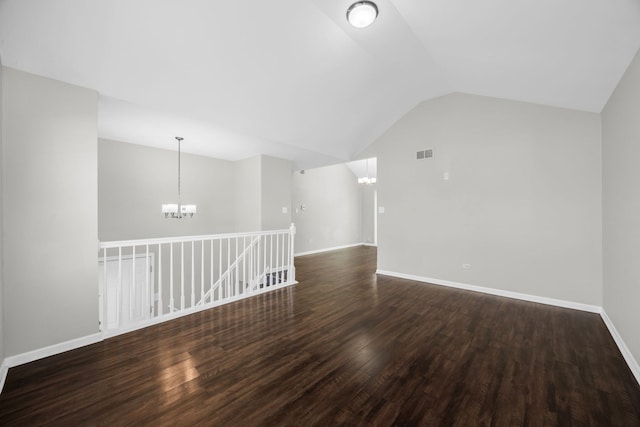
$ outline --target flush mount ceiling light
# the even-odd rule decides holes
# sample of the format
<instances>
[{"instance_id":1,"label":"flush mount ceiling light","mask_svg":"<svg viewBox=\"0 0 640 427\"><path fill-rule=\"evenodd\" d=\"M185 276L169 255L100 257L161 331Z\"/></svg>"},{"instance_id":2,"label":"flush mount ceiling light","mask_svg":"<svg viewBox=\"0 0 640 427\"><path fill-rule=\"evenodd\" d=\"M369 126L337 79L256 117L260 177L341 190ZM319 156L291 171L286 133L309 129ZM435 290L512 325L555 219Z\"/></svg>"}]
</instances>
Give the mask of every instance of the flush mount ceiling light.
<instances>
[{"instance_id":1,"label":"flush mount ceiling light","mask_svg":"<svg viewBox=\"0 0 640 427\"><path fill-rule=\"evenodd\" d=\"M378 15L378 9L375 3L368 1L359 1L350 6L347 11L347 19L351 25L357 28L364 28L372 24Z\"/></svg>"}]
</instances>

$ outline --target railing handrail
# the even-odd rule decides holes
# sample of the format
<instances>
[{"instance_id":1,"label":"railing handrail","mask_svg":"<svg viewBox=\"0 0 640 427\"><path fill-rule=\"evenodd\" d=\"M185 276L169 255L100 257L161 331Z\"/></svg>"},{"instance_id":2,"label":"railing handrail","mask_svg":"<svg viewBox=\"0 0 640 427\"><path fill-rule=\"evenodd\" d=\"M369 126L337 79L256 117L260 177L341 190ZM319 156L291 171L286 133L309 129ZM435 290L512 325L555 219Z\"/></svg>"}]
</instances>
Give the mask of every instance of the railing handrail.
<instances>
[{"instance_id":1,"label":"railing handrail","mask_svg":"<svg viewBox=\"0 0 640 427\"><path fill-rule=\"evenodd\" d=\"M290 232L290 228L287 229L273 230L254 232L242 232L218 234L172 237L159 238L141 239L115 241L99 242L99 249L107 249L131 246L140 246L157 244L176 243L206 240L211 240L241 237L254 237L275 234L281 234Z\"/></svg>"}]
</instances>

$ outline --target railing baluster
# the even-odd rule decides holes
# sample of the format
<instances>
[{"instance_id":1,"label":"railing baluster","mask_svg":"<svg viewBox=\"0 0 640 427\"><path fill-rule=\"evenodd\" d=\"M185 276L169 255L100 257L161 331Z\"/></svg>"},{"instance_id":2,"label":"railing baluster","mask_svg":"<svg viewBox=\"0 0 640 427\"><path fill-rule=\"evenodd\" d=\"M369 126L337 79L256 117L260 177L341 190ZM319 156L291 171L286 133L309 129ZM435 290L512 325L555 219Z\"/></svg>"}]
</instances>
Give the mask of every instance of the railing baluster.
<instances>
[{"instance_id":1,"label":"railing baluster","mask_svg":"<svg viewBox=\"0 0 640 427\"><path fill-rule=\"evenodd\" d=\"M291 235L289 232L287 235L287 239L288 243L287 245L288 249L287 254L287 282L291 282L291 262L290 264L291 256Z\"/></svg>"},{"instance_id":2,"label":"railing baluster","mask_svg":"<svg viewBox=\"0 0 640 427\"><path fill-rule=\"evenodd\" d=\"M227 239L227 271L229 271L231 263L231 239ZM226 283L225 296L227 299L230 295L230 287L231 283L230 279L230 275L227 275Z\"/></svg>"},{"instance_id":3,"label":"railing baluster","mask_svg":"<svg viewBox=\"0 0 640 427\"><path fill-rule=\"evenodd\" d=\"M145 247L146 251L145 252L146 265L145 288L144 296L143 301L144 299L144 318L149 318L151 314L151 307L150 300L151 302L150 289L150 271L149 248L148 243Z\"/></svg>"},{"instance_id":4,"label":"railing baluster","mask_svg":"<svg viewBox=\"0 0 640 427\"><path fill-rule=\"evenodd\" d=\"M252 240L252 247L250 252L249 277L249 293L253 292L253 284L255 279L254 278L254 253L256 249L255 245Z\"/></svg>"},{"instance_id":5,"label":"railing baluster","mask_svg":"<svg viewBox=\"0 0 640 427\"><path fill-rule=\"evenodd\" d=\"M295 266L294 262L295 252L295 240L296 228L294 223L292 223L289 230L290 248L290 262L289 260L290 270L289 281L290 283L295 282Z\"/></svg>"},{"instance_id":6,"label":"railing baluster","mask_svg":"<svg viewBox=\"0 0 640 427\"><path fill-rule=\"evenodd\" d=\"M223 238L219 239L219 268L218 273L222 278L222 239ZM216 291L218 295L218 299L222 299L221 293L222 295L221 288L219 288L223 285L221 283L219 287ZM212 287L213 285L213 276L214 278L213 271L213 254L212 257ZM211 297L211 301L213 302L213 294ZM212 249L213 247L213 240L212 242Z\"/></svg>"},{"instance_id":7,"label":"railing baluster","mask_svg":"<svg viewBox=\"0 0 640 427\"><path fill-rule=\"evenodd\" d=\"M235 273L235 289L234 296L237 296L239 292L239 278L237 265L236 264ZM238 255L239 245L238 237L236 237L235 240L235 257L236 261L238 259Z\"/></svg>"},{"instance_id":8,"label":"railing baluster","mask_svg":"<svg viewBox=\"0 0 640 427\"><path fill-rule=\"evenodd\" d=\"M253 279L252 271L253 269L253 254L254 248L253 239L250 238L250 245L248 254L247 254L249 259L248 262L247 270L248 280L246 285L245 286L245 293L250 293L251 291L251 287Z\"/></svg>"},{"instance_id":9,"label":"railing baluster","mask_svg":"<svg viewBox=\"0 0 640 427\"><path fill-rule=\"evenodd\" d=\"M101 329L104 333L108 328L108 295L107 270L108 266L107 255L107 248L103 248L103 287L101 291L102 297L102 310Z\"/></svg>"},{"instance_id":10,"label":"railing baluster","mask_svg":"<svg viewBox=\"0 0 640 427\"><path fill-rule=\"evenodd\" d=\"M174 289L173 264L173 243L171 243L170 246L170 292L169 305L170 303L169 311L170 315L174 310Z\"/></svg>"},{"instance_id":11,"label":"railing baluster","mask_svg":"<svg viewBox=\"0 0 640 427\"><path fill-rule=\"evenodd\" d=\"M117 296L118 302L116 318L117 318L117 325L121 327L121 314L123 301L122 300L122 248L120 245L118 248L118 279Z\"/></svg>"},{"instance_id":12,"label":"railing baluster","mask_svg":"<svg viewBox=\"0 0 640 427\"><path fill-rule=\"evenodd\" d=\"M243 269L242 267L243 275L242 292L244 293L246 292L247 280L246 281L247 273L246 251L247 249L246 240L246 236L243 236L243 257L242 261Z\"/></svg>"},{"instance_id":13,"label":"railing baluster","mask_svg":"<svg viewBox=\"0 0 640 427\"><path fill-rule=\"evenodd\" d=\"M158 244L158 301L157 305L158 309L158 316L162 318L163 312L163 303L162 280L162 244Z\"/></svg>"},{"instance_id":14,"label":"railing baluster","mask_svg":"<svg viewBox=\"0 0 640 427\"><path fill-rule=\"evenodd\" d=\"M281 233L282 239L282 253L281 262L280 283L284 283L284 278L286 262L285 255L285 235Z\"/></svg>"},{"instance_id":15,"label":"railing baluster","mask_svg":"<svg viewBox=\"0 0 640 427\"><path fill-rule=\"evenodd\" d=\"M136 282L135 270L136 266L135 249L135 244L132 248L132 279L129 292L129 321L131 322L134 318L134 304L135 300Z\"/></svg>"},{"instance_id":16,"label":"railing baluster","mask_svg":"<svg viewBox=\"0 0 640 427\"><path fill-rule=\"evenodd\" d=\"M269 234L270 240L270 249L269 253L270 257L270 261L268 270L269 278L268 282L269 286L273 285L273 234Z\"/></svg>"},{"instance_id":17,"label":"railing baluster","mask_svg":"<svg viewBox=\"0 0 640 427\"><path fill-rule=\"evenodd\" d=\"M279 278L280 272L279 257L280 251L279 247L280 243L279 234L276 234L276 281L275 279L276 284L279 284L280 282Z\"/></svg>"},{"instance_id":18,"label":"railing baluster","mask_svg":"<svg viewBox=\"0 0 640 427\"><path fill-rule=\"evenodd\" d=\"M261 256L261 252L262 240L263 242L262 236L259 236L258 244L257 261L257 270L256 281L255 285L256 289L259 288L259 283L262 278L263 269L261 267L260 262L262 258Z\"/></svg>"},{"instance_id":19,"label":"railing baluster","mask_svg":"<svg viewBox=\"0 0 640 427\"><path fill-rule=\"evenodd\" d=\"M201 279L201 301L204 297L204 257L205 247L204 240L201 240L201 275L200 273Z\"/></svg>"},{"instance_id":20,"label":"railing baluster","mask_svg":"<svg viewBox=\"0 0 640 427\"><path fill-rule=\"evenodd\" d=\"M194 260L195 256L194 247L194 242L192 239L191 244L191 306L192 308L195 304L195 269Z\"/></svg>"},{"instance_id":21,"label":"railing baluster","mask_svg":"<svg viewBox=\"0 0 640 427\"><path fill-rule=\"evenodd\" d=\"M214 291L213 287L214 283L214 241L212 238L210 244L211 248L210 263L210 302L213 302L214 298ZM221 256L221 245L220 247L220 258Z\"/></svg>"},{"instance_id":22,"label":"railing baluster","mask_svg":"<svg viewBox=\"0 0 640 427\"><path fill-rule=\"evenodd\" d=\"M278 258L279 262L278 265L278 284L282 283L283 271L283 265L282 252L284 248L284 242L283 240L279 247L279 251ZM281 233L278 233L277 238L279 243L283 235Z\"/></svg>"},{"instance_id":23,"label":"railing baluster","mask_svg":"<svg viewBox=\"0 0 640 427\"><path fill-rule=\"evenodd\" d=\"M185 304L184 283L184 242L181 242L181 287L180 304L181 310L185 310Z\"/></svg>"}]
</instances>

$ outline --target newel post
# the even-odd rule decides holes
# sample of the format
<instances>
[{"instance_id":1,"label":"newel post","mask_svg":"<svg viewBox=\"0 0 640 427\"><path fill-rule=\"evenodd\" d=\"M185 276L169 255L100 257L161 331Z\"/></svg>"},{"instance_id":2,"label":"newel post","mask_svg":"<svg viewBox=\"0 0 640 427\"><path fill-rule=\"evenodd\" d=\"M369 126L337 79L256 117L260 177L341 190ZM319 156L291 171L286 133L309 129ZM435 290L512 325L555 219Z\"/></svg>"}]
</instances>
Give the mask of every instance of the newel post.
<instances>
[{"instance_id":1,"label":"newel post","mask_svg":"<svg viewBox=\"0 0 640 427\"><path fill-rule=\"evenodd\" d=\"M291 223L289 230L290 230L289 236L290 244L290 258L289 263L290 277L288 281L291 282L295 282L295 276L294 253L294 239L296 232L296 228L294 223Z\"/></svg>"}]
</instances>

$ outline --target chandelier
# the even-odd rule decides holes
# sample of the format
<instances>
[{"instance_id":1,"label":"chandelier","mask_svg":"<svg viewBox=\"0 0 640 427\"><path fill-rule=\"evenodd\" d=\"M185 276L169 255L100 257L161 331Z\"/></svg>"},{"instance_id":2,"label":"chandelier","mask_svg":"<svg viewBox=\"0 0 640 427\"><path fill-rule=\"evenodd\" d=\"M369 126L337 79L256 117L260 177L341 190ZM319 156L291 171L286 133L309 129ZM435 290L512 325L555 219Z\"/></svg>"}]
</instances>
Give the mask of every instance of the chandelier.
<instances>
[{"instance_id":1,"label":"chandelier","mask_svg":"<svg viewBox=\"0 0 640 427\"><path fill-rule=\"evenodd\" d=\"M378 180L374 177L370 177L369 174L369 159L366 159L366 176L364 177L359 177L358 179L358 183L360 184L364 184L368 185L375 184Z\"/></svg>"},{"instance_id":2,"label":"chandelier","mask_svg":"<svg viewBox=\"0 0 640 427\"><path fill-rule=\"evenodd\" d=\"M177 182L178 204L162 204L162 213L164 213L165 218L181 219L188 216L191 219L196 212L197 208L196 204L189 204L185 205L181 204L180 180L181 174L181 142L184 138L175 136L178 143L178 177Z\"/></svg>"}]
</instances>

